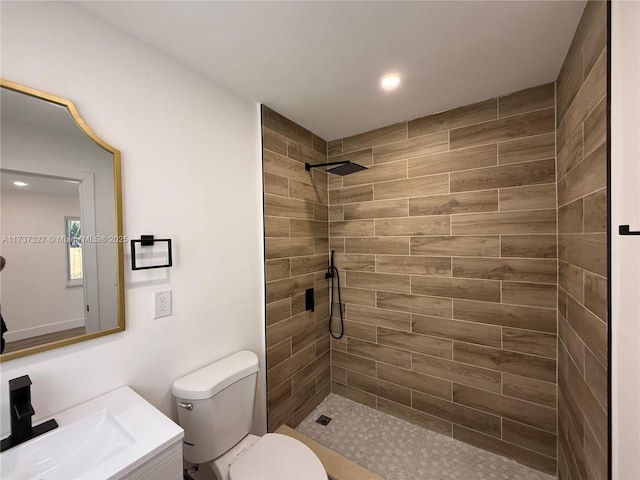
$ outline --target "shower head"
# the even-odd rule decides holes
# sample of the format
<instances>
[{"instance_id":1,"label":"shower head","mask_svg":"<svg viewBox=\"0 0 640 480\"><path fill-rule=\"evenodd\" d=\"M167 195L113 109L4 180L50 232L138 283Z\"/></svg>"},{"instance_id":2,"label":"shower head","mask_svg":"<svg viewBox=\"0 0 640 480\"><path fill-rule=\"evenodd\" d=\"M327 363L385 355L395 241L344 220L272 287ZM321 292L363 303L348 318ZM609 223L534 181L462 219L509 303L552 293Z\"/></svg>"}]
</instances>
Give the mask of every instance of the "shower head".
<instances>
[{"instance_id":1,"label":"shower head","mask_svg":"<svg viewBox=\"0 0 640 480\"><path fill-rule=\"evenodd\" d=\"M305 169L309 171L313 168L330 166L335 165L335 166L326 170L326 172L332 173L338 175L343 176L363 170L367 169L367 167L357 164L347 160L347 161L332 162L323 164L310 165L309 163L305 163Z\"/></svg>"}]
</instances>

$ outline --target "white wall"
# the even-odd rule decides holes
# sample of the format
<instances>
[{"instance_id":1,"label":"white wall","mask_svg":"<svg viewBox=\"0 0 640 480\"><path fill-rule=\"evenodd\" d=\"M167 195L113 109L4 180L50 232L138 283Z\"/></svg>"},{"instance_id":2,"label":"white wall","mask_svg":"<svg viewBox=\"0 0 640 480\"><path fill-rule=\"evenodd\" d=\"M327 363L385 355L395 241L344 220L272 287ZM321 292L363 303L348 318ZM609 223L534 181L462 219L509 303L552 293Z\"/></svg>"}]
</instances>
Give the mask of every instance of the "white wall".
<instances>
[{"instance_id":1,"label":"white wall","mask_svg":"<svg viewBox=\"0 0 640 480\"><path fill-rule=\"evenodd\" d=\"M612 168L611 175L612 245L612 320L612 421L613 479L636 480L640 478L640 267L640 236L619 236L617 232L619 224L629 224L632 230L640 230L640 126L640 2L614 1L612 5L612 47L611 122Z\"/></svg>"},{"instance_id":2,"label":"white wall","mask_svg":"<svg viewBox=\"0 0 640 480\"><path fill-rule=\"evenodd\" d=\"M0 286L3 317L9 330L5 335L5 340L25 338L24 334L17 337L21 330L32 329L28 337L56 331L45 327L80 319L80 326L84 326L84 299L82 286L67 288L67 258L66 245L62 243L43 242L39 243L2 243L2 254L7 261ZM3 189L0 215L2 236L25 235L65 236L65 216L80 216L79 191L75 195L37 192L25 190Z\"/></svg>"},{"instance_id":3,"label":"white wall","mask_svg":"<svg viewBox=\"0 0 640 480\"><path fill-rule=\"evenodd\" d=\"M259 106L233 94L66 3L1 2L1 33L2 77L72 100L82 116L95 132L122 152L125 234L135 238L147 233L174 239L174 267L166 270L132 272L126 264L126 332L1 364L1 404L2 434L8 433L8 379L28 373L33 381L32 398L37 420L127 383L174 420L177 416L170 394L171 383L182 375L241 348L255 350L262 360L254 430L259 433L266 431L264 377L264 318L261 167L259 148ZM173 291L173 316L152 321L152 292L169 288Z\"/></svg>"}]
</instances>

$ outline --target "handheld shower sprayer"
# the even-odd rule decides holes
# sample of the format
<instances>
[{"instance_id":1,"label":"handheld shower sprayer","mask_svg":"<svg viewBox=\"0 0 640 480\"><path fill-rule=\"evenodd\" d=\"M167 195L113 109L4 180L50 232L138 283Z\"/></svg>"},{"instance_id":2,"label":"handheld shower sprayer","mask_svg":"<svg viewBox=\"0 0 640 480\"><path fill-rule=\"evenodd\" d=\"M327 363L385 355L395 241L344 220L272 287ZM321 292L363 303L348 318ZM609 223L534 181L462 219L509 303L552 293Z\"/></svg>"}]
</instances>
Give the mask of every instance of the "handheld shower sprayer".
<instances>
[{"instance_id":1,"label":"handheld shower sprayer","mask_svg":"<svg viewBox=\"0 0 640 480\"><path fill-rule=\"evenodd\" d=\"M344 333L344 324L342 303L341 298L340 283L339 272L337 268L334 264L334 250L331 250L329 270L325 273L325 279L330 279L331 283L330 292L330 304L329 327L329 334L335 339L340 339ZM334 286L334 275L336 280L338 296L338 303L340 319L340 329L339 334L334 334L332 328L333 314L333 310L335 299Z\"/></svg>"}]
</instances>

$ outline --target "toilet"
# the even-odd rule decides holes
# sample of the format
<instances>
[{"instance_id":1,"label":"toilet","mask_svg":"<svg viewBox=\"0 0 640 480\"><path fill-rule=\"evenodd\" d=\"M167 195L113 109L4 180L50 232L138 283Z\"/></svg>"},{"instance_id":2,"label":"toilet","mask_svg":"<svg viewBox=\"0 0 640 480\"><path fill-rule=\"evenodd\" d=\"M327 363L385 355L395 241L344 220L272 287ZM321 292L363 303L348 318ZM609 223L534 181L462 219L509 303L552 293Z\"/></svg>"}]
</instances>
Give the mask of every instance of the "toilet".
<instances>
[{"instance_id":1,"label":"toilet","mask_svg":"<svg viewBox=\"0 0 640 480\"><path fill-rule=\"evenodd\" d=\"M171 390L177 402L179 424L184 429L183 450L184 459L193 464L208 464L219 480L327 480L326 472L317 456L304 443L285 435L269 433L261 437L249 433L252 427L258 367L258 356L250 351L240 351L202 368L174 382Z\"/></svg>"}]
</instances>

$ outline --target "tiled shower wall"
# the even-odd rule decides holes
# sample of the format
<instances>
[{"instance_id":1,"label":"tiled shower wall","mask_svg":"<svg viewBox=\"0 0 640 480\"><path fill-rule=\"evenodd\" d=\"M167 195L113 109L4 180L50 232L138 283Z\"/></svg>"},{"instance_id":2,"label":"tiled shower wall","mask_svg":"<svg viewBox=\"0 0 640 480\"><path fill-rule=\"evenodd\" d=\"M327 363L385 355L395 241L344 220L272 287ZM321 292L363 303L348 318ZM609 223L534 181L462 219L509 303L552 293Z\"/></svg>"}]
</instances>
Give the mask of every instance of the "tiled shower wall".
<instances>
[{"instance_id":1,"label":"tiled shower wall","mask_svg":"<svg viewBox=\"0 0 640 480\"><path fill-rule=\"evenodd\" d=\"M558 147L559 315L559 475L561 479L607 479L607 369L607 231L606 106L607 57L606 45L607 11L605 2L592 2L587 5L558 79Z\"/></svg>"},{"instance_id":2,"label":"tiled shower wall","mask_svg":"<svg viewBox=\"0 0 640 480\"><path fill-rule=\"evenodd\" d=\"M522 463L555 475L556 467L556 376L557 258L555 136L555 84L549 84L328 143L329 162L347 158L370 168L347 177L329 177L330 249L334 249L343 287L341 296L345 306L344 338L332 342L332 391L347 397L482 448L517 459Z\"/></svg>"},{"instance_id":3,"label":"tiled shower wall","mask_svg":"<svg viewBox=\"0 0 640 480\"><path fill-rule=\"evenodd\" d=\"M266 272L266 324L267 362L268 427L271 432L283 424L295 426L330 392L330 347L327 331L328 309L328 286L323 274L328 268L328 221L327 174L317 169L307 173L303 163L326 163L326 145L324 140L263 105L262 117ZM305 292L306 288L315 288L315 311L305 311Z\"/></svg>"}]
</instances>

